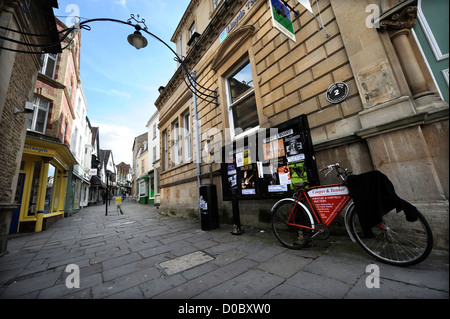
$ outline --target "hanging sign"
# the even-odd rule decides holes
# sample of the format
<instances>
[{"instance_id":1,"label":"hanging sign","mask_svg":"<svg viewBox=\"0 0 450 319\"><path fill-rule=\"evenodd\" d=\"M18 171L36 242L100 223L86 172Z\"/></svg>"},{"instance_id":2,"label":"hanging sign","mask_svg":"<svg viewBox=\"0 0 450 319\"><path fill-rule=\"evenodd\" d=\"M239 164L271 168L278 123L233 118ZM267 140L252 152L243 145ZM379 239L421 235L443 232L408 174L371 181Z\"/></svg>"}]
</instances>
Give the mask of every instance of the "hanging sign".
<instances>
[{"instance_id":1,"label":"hanging sign","mask_svg":"<svg viewBox=\"0 0 450 319\"><path fill-rule=\"evenodd\" d=\"M335 83L329 87L326 93L326 98L328 102L333 103L335 104L340 103L348 96L349 90L348 86L344 83L342 82L339 82Z\"/></svg>"},{"instance_id":2,"label":"hanging sign","mask_svg":"<svg viewBox=\"0 0 450 319\"><path fill-rule=\"evenodd\" d=\"M296 42L296 39L292 22L290 11L280 0L269 0L271 9L273 26L284 34L289 38L295 42Z\"/></svg>"}]
</instances>

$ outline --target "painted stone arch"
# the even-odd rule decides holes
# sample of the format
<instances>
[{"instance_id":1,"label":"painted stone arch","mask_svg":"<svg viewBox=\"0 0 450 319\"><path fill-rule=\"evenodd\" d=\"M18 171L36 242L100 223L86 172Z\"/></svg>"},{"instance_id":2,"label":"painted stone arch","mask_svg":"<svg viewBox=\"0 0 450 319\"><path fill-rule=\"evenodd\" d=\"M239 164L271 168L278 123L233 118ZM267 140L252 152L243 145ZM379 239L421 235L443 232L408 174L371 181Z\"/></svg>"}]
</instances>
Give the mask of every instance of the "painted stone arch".
<instances>
[{"instance_id":1,"label":"painted stone arch","mask_svg":"<svg viewBox=\"0 0 450 319\"><path fill-rule=\"evenodd\" d=\"M212 62L211 67L215 72L243 43L254 35L256 28L252 25L243 25L228 35L221 45Z\"/></svg>"}]
</instances>

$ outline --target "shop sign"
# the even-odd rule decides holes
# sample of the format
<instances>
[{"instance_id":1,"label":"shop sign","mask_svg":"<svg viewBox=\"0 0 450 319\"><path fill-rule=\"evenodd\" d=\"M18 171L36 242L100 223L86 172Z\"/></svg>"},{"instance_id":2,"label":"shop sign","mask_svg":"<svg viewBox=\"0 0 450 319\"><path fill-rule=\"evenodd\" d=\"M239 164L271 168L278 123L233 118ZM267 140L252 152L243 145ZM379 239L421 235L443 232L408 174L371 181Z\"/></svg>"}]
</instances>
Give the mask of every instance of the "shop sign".
<instances>
[{"instance_id":1,"label":"shop sign","mask_svg":"<svg viewBox=\"0 0 450 319\"><path fill-rule=\"evenodd\" d=\"M219 39L221 44L227 37L229 33L230 34L240 23L245 16L251 11L254 6L254 4L259 0L250 0L246 2L246 3L241 9L237 15L233 18L231 22L223 31L220 35Z\"/></svg>"},{"instance_id":2,"label":"shop sign","mask_svg":"<svg viewBox=\"0 0 450 319\"><path fill-rule=\"evenodd\" d=\"M38 146L25 144L24 147L24 151L25 153L38 155L45 156L53 156L55 155L55 151L54 150L50 150L44 147L40 147Z\"/></svg>"},{"instance_id":3,"label":"shop sign","mask_svg":"<svg viewBox=\"0 0 450 319\"><path fill-rule=\"evenodd\" d=\"M279 0L269 0L271 9L273 26L293 41L296 42L296 39L291 17L290 10Z\"/></svg>"},{"instance_id":4,"label":"shop sign","mask_svg":"<svg viewBox=\"0 0 450 319\"><path fill-rule=\"evenodd\" d=\"M80 178L83 178L84 176L84 171L82 167L80 167L82 166L78 164L73 166L73 174Z\"/></svg>"}]
</instances>

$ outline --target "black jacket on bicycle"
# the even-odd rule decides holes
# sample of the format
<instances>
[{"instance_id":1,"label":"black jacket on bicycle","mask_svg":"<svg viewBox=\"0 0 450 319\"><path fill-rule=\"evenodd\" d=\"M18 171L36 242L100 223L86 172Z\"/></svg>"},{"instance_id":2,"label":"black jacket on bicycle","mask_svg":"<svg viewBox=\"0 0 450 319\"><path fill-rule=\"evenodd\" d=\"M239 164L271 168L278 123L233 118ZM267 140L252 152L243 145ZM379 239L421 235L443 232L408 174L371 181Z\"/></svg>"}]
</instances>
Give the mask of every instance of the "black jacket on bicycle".
<instances>
[{"instance_id":1,"label":"black jacket on bicycle","mask_svg":"<svg viewBox=\"0 0 450 319\"><path fill-rule=\"evenodd\" d=\"M377 170L357 175L350 175L347 179L347 185L354 202L356 210L363 232L364 236L370 237L373 236L371 228L382 221L382 216L395 208L397 212L404 211L407 221L413 221L417 220L417 208L399 197L396 193L393 185L386 175Z\"/></svg>"}]
</instances>

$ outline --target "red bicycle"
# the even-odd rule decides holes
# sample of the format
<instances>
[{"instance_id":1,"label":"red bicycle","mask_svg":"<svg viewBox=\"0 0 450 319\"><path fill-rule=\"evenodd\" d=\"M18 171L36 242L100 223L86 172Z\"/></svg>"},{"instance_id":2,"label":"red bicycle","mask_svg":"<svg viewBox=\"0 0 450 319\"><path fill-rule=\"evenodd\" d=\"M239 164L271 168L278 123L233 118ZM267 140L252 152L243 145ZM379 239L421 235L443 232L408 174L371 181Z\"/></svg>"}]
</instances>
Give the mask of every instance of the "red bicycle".
<instances>
[{"instance_id":1,"label":"red bicycle","mask_svg":"<svg viewBox=\"0 0 450 319\"><path fill-rule=\"evenodd\" d=\"M272 225L275 236L284 246L293 249L302 249L315 239L327 239L329 235L329 227L340 213L347 207L344 217L346 229L352 241L357 243L368 253L379 261L398 266L409 266L423 261L431 252L433 244L433 237L431 229L424 216L419 211L414 222L407 221L404 211L399 212L395 209L383 215L381 222L370 228L371 236L367 235L366 229L362 228L356 209L347 185L348 171L342 169L338 163L323 168L321 172L327 171L325 177L334 169L343 182L338 184L309 187L305 184L296 184L297 190L292 198L286 198L279 201L272 207Z\"/></svg>"}]
</instances>

